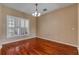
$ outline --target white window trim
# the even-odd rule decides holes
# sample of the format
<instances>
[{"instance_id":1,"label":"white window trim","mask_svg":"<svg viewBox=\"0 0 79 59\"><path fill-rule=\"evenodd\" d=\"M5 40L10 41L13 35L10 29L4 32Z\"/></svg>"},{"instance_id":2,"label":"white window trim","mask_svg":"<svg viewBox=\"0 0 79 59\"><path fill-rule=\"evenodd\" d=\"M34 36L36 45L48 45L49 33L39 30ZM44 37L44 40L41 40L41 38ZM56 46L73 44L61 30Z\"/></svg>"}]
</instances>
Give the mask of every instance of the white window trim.
<instances>
[{"instance_id":1,"label":"white window trim","mask_svg":"<svg viewBox=\"0 0 79 59\"><path fill-rule=\"evenodd\" d=\"M28 20L28 25L27 34L21 35L15 35L11 37L8 36L8 26L7 27L6 25L7 31L6 30L7 34L7 36L6 34L7 38L13 38L17 37L28 36L30 33L30 20L28 19L25 20ZM7 15L7 25L8 25L8 16L12 16L11 15ZM13 16L11 17L15 17L17 16ZM18 17L16 18L20 18L22 17ZM26 18L23 18L21 19L25 19Z\"/></svg>"}]
</instances>

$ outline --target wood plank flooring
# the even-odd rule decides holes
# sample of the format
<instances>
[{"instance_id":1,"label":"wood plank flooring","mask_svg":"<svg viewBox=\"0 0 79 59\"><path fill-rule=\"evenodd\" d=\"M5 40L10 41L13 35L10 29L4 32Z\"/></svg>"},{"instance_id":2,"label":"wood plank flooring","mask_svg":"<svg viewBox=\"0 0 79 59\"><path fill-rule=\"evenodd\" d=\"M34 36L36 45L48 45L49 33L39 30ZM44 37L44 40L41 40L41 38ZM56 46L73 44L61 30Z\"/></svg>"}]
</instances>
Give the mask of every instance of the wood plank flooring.
<instances>
[{"instance_id":1,"label":"wood plank flooring","mask_svg":"<svg viewBox=\"0 0 79 59\"><path fill-rule=\"evenodd\" d=\"M76 47L71 46L59 43L50 41L44 39L38 38L31 38L33 39L24 40L11 43L5 44L2 46L2 50L1 51L2 55L77 55L78 53L78 51Z\"/></svg>"},{"instance_id":2,"label":"wood plank flooring","mask_svg":"<svg viewBox=\"0 0 79 59\"><path fill-rule=\"evenodd\" d=\"M1 54L1 48L0 50L0 56Z\"/></svg>"}]
</instances>

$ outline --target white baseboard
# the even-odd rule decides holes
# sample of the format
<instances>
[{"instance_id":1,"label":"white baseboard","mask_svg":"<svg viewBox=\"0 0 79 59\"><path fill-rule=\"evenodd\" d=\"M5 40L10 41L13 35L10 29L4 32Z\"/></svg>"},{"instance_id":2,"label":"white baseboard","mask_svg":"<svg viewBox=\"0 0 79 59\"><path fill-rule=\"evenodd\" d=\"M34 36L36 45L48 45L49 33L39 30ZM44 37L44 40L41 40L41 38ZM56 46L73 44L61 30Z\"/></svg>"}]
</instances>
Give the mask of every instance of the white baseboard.
<instances>
[{"instance_id":1,"label":"white baseboard","mask_svg":"<svg viewBox=\"0 0 79 59\"><path fill-rule=\"evenodd\" d=\"M67 43L54 40L49 40L52 41L64 44L72 46L77 47L78 51L78 55L79 53L79 46ZM50 39L42 37L36 36L39 38L45 39L48 40Z\"/></svg>"},{"instance_id":2,"label":"white baseboard","mask_svg":"<svg viewBox=\"0 0 79 59\"><path fill-rule=\"evenodd\" d=\"M78 48L78 56L79 54L79 46Z\"/></svg>"},{"instance_id":3,"label":"white baseboard","mask_svg":"<svg viewBox=\"0 0 79 59\"><path fill-rule=\"evenodd\" d=\"M37 37L35 36L32 37L20 38L16 40L10 41L3 42L3 44L5 44L13 42L20 41L25 39L29 39Z\"/></svg>"},{"instance_id":4,"label":"white baseboard","mask_svg":"<svg viewBox=\"0 0 79 59\"><path fill-rule=\"evenodd\" d=\"M2 43L5 44L18 41L22 40L27 39L35 38L36 37L48 40L48 38L41 37L36 36L25 38L21 39L23 38L17 40L4 42ZM77 47L78 51L79 54L79 47L75 45L67 43L54 40L49 40L52 41L64 44L72 46ZM0 48L2 48L2 45L0 45Z\"/></svg>"},{"instance_id":5,"label":"white baseboard","mask_svg":"<svg viewBox=\"0 0 79 59\"><path fill-rule=\"evenodd\" d=\"M25 39L29 39L34 38L37 36L32 36L32 37L20 38L19 38L16 40L7 41L7 40L3 42L0 44L0 48L2 48L2 45L5 44L13 42L20 41Z\"/></svg>"},{"instance_id":6,"label":"white baseboard","mask_svg":"<svg viewBox=\"0 0 79 59\"><path fill-rule=\"evenodd\" d=\"M76 47L77 47L79 46L75 45L63 42L54 40L50 40L49 38L39 37L38 35L38 38L40 38L52 41L64 44Z\"/></svg>"}]
</instances>

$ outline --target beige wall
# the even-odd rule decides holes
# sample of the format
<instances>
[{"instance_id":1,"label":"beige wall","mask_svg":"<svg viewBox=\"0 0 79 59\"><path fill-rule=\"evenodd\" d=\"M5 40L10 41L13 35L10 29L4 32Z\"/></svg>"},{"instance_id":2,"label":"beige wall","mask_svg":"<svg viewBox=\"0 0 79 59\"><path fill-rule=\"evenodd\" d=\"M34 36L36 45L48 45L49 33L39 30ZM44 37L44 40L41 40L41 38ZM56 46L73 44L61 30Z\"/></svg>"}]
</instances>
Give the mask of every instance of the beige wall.
<instances>
[{"instance_id":1,"label":"beige wall","mask_svg":"<svg viewBox=\"0 0 79 59\"><path fill-rule=\"evenodd\" d=\"M74 45L78 46L77 45L78 40L77 35L77 28L78 30L77 26L78 22L77 24L77 5L76 4L65 8L60 9L53 12L51 12L42 16L38 18L35 18L22 12L20 12L16 10L3 6L0 5L0 44L7 42L9 42L17 40L18 39L8 39L4 38L6 37L6 26L5 28L6 24L6 15L11 15L19 17L23 17L29 19L30 21L30 33L32 33L28 36L24 38L35 37L36 36L36 32L37 32L37 36L39 37L46 38L50 40L60 42L69 44ZM74 28L74 30L71 29Z\"/></svg>"},{"instance_id":2,"label":"beige wall","mask_svg":"<svg viewBox=\"0 0 79 59\"><path fill-rule=\"evenodd\" d=\"M78 49L79 47L79 3L78 5Z\"/></svg>"},{"instance_id":3,"label":"beige wall","mask_svg":"<svg viewBox=\"0 0 79 59\"><path fill-rule=\"evenodd\" d=\"M9 41L14 41L18 39L6 39L6 15L10 15L18 17L22 17L30 20L30 35L29 35L23 38L35 37L36 35L36 18L29 15L25 13L17 11L17 10L6 7L2 5L0 5L0 41L2 44L2 41L8 42ZM1 18L2 18L2 19L1 20ZM3 40L3 38L4 38L4 39Z\"/></svg>"},{"instance_id":4,"label":"beige wall","mask_svg":"<svg viewBox=\"0 0 79 59\"><path fill-rule=\"evenodd\" d=\"M74 5L60 9L49 13L42 16L37 19L38 23L37 28L38 26L37 31L38 38L39 37L46 38L50 40L64 43L69 44L76 46L77 46L77 40L78 42L77 33L77 4L74 4Z\"/></svg>"},{"instance_id":5,"label":"beige wall","mask_svg":"<svg viewBox=\"0 0 79 59\"><path fill-rule=\"evenodd\" d=\"M2 7L0 5L0 34L1 38L3 34L2 31L3 31L2 28L3 27L2 20Z\"/></svg>"}]
</instances>

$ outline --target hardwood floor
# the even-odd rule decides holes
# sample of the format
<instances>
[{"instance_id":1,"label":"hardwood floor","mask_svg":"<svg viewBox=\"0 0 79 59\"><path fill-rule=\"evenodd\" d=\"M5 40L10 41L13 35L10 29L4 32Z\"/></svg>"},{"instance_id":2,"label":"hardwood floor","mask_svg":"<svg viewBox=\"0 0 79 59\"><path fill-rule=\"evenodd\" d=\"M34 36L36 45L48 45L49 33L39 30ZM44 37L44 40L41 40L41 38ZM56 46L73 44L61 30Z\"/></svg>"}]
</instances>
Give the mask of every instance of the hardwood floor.
<instances>
[{"instance_id":1,"label":"hardwood floor","mask_svg":"<svg viewBox=\"0 0 79 59\"><path fill-rule=\"evenodd\" d=\"M1 48L0 50L0 56L1 54Z\"/></svg>"},{"instance_id":2,"label":"hardwood floor","mask_svg":"<svg viewBox=\"0 0 79 59\"><path fill-rule=\"evenodd\" d=\"M20 41L7 44L4 44L2 47L2 52L1 50L2 54L3 55L77 55L78 53L77 48L72 46L67 45L55 42L49 41L44 39L38 38L31 38L33 39L24 40Z\"/></svg>"}]
</instances>

